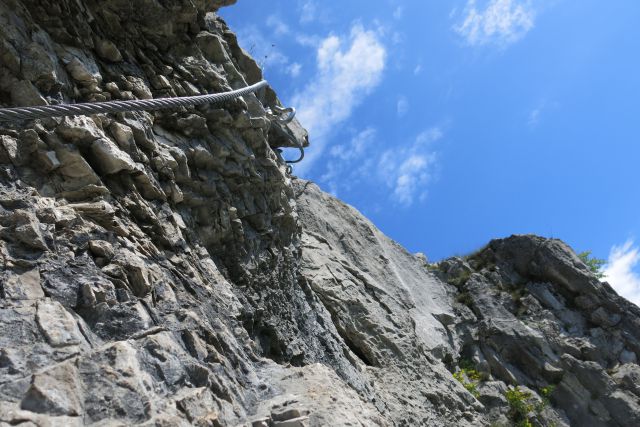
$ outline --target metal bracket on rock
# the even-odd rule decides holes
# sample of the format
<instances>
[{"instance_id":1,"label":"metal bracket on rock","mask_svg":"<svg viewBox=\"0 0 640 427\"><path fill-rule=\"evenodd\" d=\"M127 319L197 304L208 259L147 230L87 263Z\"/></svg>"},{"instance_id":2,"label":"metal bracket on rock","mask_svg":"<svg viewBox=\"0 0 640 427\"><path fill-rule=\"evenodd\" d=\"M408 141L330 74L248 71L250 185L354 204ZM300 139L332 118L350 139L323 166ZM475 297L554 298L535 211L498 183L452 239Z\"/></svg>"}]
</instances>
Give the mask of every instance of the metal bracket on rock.
<instances>
[{"instance_id":1,"label":"metal bracket on rock","mask_svg":"<svg viewBox=\"0 0 640 427\"><path fill-rule=\"evenodd\" d=\"M295 117L296 113L295 108L291 107L287 108L283 108L278 106L274 106L271 110L280 116L277 119L279 123L286 124L290 123Z\"/></svg>"},{"instance_id":2,"label":"metal bracket on rock","mask_svg":"<svg viewBox=\"0 0 640 427\"><path fill-rule=\"evenodd\" d=\"M288 124L295 118L296 112L295 108L291 107L285 108L277 106L274 106L268 109L267 108L267 113L275 117L276 121L281 124ZM286 160L285 162L289 164L298 163L303 160L305 155L304 148L301 144L297 147L300 151L300 155L298 159L294 160ZM290 175L292 171L291 166L287 166L287 171Z\"/></svg>"}]
</instances>

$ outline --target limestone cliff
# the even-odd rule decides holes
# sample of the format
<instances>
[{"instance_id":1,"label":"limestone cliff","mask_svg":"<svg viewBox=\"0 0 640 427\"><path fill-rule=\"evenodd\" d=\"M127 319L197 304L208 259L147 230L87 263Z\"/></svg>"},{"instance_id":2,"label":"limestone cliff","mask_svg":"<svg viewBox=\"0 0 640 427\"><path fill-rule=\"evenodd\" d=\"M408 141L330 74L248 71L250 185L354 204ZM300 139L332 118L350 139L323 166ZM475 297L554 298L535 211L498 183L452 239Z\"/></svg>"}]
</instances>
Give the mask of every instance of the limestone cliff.
<instances>
[{"instance_id":1,"label":"limestone cliff","mask_svg":"<svg viewBox=\"0 0 640 427\"><path fill-rule=\"evenodd\" d=\"M0 426L139 425L266 426L565 425L640 426L640 310L598 280L563 242L518 235L495 241L473 255L432 264L405 251L354 210L307 182L290 176L277 148L308 143L300 123L280 124L267 111L280 103L271 89L224 104L147 113L84 116L0 124ZM236 89L261 80L261 72L215 11L234 0L0 0L0 107L192 95Z\"/></svg>"}]
</instances>

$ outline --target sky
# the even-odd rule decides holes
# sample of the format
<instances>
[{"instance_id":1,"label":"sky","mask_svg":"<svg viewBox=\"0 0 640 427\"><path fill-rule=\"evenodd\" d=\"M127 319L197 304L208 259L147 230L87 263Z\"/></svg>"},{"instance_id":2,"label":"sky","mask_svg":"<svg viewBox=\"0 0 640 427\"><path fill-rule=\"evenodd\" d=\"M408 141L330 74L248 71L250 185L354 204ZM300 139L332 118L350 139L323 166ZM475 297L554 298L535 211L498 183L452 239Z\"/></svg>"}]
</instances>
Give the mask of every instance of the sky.
<instances>
[{"instance_id":1,"label":"sky","mask_svg":"<svg viewBox=\"0 0 640 427\"><path fill-rule=\"evenodd\" d=\"M578 252L587 250L609 262L605 267L606 280L624 296L640 305L640 102L640 0L459 0L441 1L411 0L243 0L219 12L238 35L242 47L256 59L284 105L296 107L298 120L309 130L311 145L303 162L294 168L294 174L312 181L361 211L385 233L412 252L424 252L431 261L472 252L493 239L527 232L562 239Z\"/></svg>"}]
</instances>

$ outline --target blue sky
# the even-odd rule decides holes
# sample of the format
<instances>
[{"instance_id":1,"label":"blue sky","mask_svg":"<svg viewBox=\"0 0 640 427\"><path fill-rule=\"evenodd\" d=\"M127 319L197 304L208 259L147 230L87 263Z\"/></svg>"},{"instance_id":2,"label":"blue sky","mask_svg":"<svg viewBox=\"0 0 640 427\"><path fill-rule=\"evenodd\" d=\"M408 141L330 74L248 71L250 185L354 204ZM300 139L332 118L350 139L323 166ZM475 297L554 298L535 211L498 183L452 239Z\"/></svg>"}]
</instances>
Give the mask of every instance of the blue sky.
<instances>
[{"instance_id":1,"label":"blue sky","mask_svg":"<svg viewBox=\"0 0 640 427\"><path fill-rule=\"evenodd\" d=\"M313 181L363 212L383 231L413 252L423 252L432 260L473 251L491 239L517 233L531 233L563 239L578 251L591 250L600 258L609 259L608 281L627 297L640 303L640 253L636 242L640 242L640 166L640 2L635 0L464 0L440 1L406 0L270 0L241 0L220 12L239 37L242 46L258 60L283 103L296 107L300 121L310 132L311 145L306 159L294 172Z\"/></svg>"}]
</instances>

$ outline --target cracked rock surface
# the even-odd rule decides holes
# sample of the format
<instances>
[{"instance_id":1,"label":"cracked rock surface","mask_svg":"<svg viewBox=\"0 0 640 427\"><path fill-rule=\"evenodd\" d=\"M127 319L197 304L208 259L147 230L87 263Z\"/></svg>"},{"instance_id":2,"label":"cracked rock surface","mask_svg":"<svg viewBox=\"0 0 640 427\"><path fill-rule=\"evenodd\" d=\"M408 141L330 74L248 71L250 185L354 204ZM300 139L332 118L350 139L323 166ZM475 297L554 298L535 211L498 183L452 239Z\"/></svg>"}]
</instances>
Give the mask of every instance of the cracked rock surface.
<instances>
[{"instance_id":1,"label":"cracked rock surface","mask_svg":"<svg viewBox=\"0 0 640 427\"><path fill-rule=\"evenodd\" d=\"M357 211L321 191L315 184L290 176L278 148L308 145L306 130L296 121L282 125L270 112L281 106L274 90L270 88L223 104L141 113L82 116L0 124L0 426L165 425L296 427L300 426L531 425L640 426L640 310L597 279L565 243L533 236L515 236L495 241L470 256L430 264L391 241ZM0 2L0 107L196 95L237 89L262 80L260 69L215 12L235 0L58 0L4 0Z\"/></svg>"}]
</instances>

